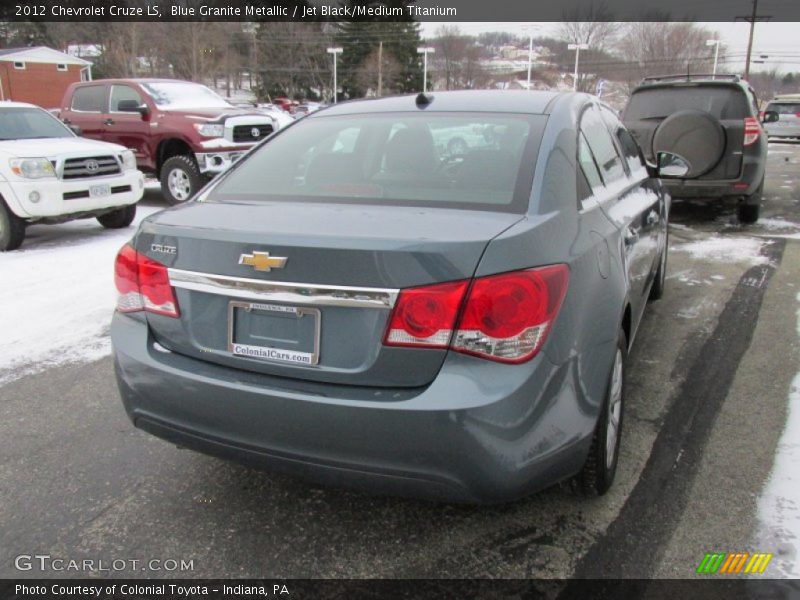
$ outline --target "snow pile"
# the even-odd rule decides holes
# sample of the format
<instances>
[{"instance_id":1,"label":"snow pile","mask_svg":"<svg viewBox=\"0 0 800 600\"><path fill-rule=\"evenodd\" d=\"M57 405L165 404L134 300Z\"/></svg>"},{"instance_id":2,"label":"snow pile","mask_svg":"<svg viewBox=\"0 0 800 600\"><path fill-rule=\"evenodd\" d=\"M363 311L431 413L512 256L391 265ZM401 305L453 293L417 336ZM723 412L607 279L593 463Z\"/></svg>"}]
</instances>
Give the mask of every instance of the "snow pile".
<instances>
[{"instance_id":1,"label":"snow pile","mask_svg":"<svg viewBox=\"0 0 800 600\"><path fill-rule=\"evenodd\" d=\"M135 227L118 230L104 230L94 219L53 226L36 226L29 228L28 237L20 250L0 254L0 353L0 384L54 365L99 359L111 352L108 330L116 299L116 293L113 282L113 265L117 250L133 236ZM161 208L138 206L137 222Z\"/></svg>"},{"instance_id":2,"label":"snow pile","mask_svg":"<svg viewBox=\"0 0 800 600\"><path fill-rule=\"evenodd\" d=\"M758 503L758 515L761 526L758 538L761 547L778 550L769 567L779 571L782 577L800 578L800 562L798 562L798 551L800 544L800 472L797 467L800 462L800 372L792 382L789 394L789 404L786 425L776 450L776 455L770 477ZM800 336L800 310L797 310L797 329ZM800 302L800 293L796 298Z\"/></svg>"},{"instance_id":3,"label":"snow pile","mask_svg":"<svg viewBox=\"0 0 800 600\"><path fill-rule=\"evenodd\" d=\"M708 239L672 246L671 251L688 253L693 258L700 260L726 262L736 262L754 265L766 264L770 259L762 254L762 248L771 242L762 239L739 237L727 237L713 236Z\"/></svg>"}]
</instances>

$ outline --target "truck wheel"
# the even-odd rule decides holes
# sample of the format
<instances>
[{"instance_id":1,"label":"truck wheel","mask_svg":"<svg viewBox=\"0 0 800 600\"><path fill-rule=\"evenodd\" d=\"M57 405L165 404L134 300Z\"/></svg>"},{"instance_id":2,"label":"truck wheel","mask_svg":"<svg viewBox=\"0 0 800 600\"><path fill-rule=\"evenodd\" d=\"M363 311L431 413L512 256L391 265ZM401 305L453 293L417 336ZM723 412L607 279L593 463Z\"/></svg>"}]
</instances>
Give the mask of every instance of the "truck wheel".
<instances>
[{"instance_id":1,"label":"truck wheel","mask_svg":"<svg viewBox=\"0 0 800 600\"><path fill-rule=\"evenodd\" d=\"M763 192L763 181L752 195L745 197L743 201L738 205L737 214L739 222L745 224L752 224L758 221L760 214L760 209Z\"/></svg>"},{"instance_id":2,"label":"truck wheel","mask_svg":"<svg viewBox=\"0 0 800 600\"><path fill-rule=\"evenodd\" d=\"M8 207L2 199L0 199L0 252L14 250L20 247L25 237L25 222L14 214Z\"/></svg>"},{"instance_id":3,"label":"truck wheel","mask_svg":"<svg viewBox=\"0 0 800 600\"><path fill-rule=\"evenodd\" d=\"M104 227L110 229L119 229L127 227L133 222L136 214L136 204L132 204L97 217L98 222Z\"/></svg>"},{"instance_id":4,"label":"truck wheel","mask_svg":"<svg viewBox=\"0 0 800 600\"><path fill-rule=\"evenodd\" d=\"M193 197L199 189L203 187L206 181L193 158L185 155L179 155L168 159L162 166L160 179L163 196L170 205L176 205L187 201Z\"/></svg>"}]
</instances>

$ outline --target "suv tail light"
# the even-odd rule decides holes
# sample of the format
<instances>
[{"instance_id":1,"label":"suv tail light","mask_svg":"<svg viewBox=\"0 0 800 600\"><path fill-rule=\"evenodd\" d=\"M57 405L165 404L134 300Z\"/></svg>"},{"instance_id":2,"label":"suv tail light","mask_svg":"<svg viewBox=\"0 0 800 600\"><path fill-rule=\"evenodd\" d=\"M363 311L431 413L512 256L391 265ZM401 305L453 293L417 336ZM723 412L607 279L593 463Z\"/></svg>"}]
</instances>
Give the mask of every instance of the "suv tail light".
<instances>
[{"instance_id":1,"label":"suv tail light","mask_svg":"<svg viewBox=\"0 0 800 600\"><path fill-rule=\"evenodd\" d=\"M748 146L754 144L758 139L759 135L761 132L761 127L758 119L751 117L747 117L744 121L744 134L743 145Z\"/></svg>"},{"instance_id":2,"label":"suv tail light","mask_svg":"<svg viewBox=\"0 0 800 600\"><path fill-rule=\"evenodd\" d=\"M168 275L167 267L139 253L131 245L125 245L117 255L115 263L115 284L119 294L117 302L117 310L121 312L133 312L145 310L152 313L175 317L180 315L173 288L170 284Z\"/></svg>"},{"instance_id":3,"label":"suv tail light","mask_svg":"<svg viewBox=\"0 0 800 600\"><path fill-rule=\"evenodd\" d=\"M528 361L539 352L559 311L568 286L569 272L566 265L550 266L478 278L470 282L464 281L403 290L392 314L384 341L385 345L446 348L500 362L517 363Z\"/></svg>"}]
</instances>

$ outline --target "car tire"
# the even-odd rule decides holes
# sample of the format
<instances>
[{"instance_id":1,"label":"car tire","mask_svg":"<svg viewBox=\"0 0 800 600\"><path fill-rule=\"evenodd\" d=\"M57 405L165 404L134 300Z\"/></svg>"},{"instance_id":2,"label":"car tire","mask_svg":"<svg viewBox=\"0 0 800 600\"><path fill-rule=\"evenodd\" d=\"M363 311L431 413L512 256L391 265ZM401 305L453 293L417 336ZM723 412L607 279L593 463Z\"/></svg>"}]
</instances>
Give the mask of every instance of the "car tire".
<instances>
[{"instance_id":1,"label":"car tire","mask_svg":"<svg viewBox=\"0 0 800 600\"><path fill-rule=\"evenodd\" d=\"M136 204L132 204L97 217L98 222L104 227L110 229L119 229L127 227L133 222L136 214Z\"/></svg>"},{"instance_id":2,"label":"car tire","mask_svg":"<svg viewBox=\"0 0 800 600\"><path fill-rule=\"evenodd\" d=\"M201 174L197 164L191 156L179 155L171 158L164 162L161 171L160 180L162 193L166 201L171 205L181 204L189 200L202 188L206 181L205 177Z\"/></svg>"},{"instance_id":3,"label":"car tire","mask_svg":"<svg viewBox=\"0 0 800 600\"><path fill-rule=\"evenodd\" d=\"M665 235L665 244L660 257L659 258L659 266L652 285L649 296L649 300L653 301L661 299L664 293L666 282L667 259L668 255L669 239L668 230Z\"/></svg>"},{"instance_id":4,"label":"car tire","mask_svg":"<svg viewBox=\"0 0 800 600\"><path fill-rule=\"evenodd\" d=\"M627 337L624 330L620 329L606 394L595 430L590 451L582 470L576 478L578 489L583 495L592 496L604 495L610 488L616 473L618 461L624 410L624 396L627 350Z\"/></svg>"},{"instance_id":5,"label":"car tire","mask_svg":"<svg viewBox=\"0 0 800 600\"><path fill-rule=\"evenodd\" d=\"M14 250L20 247L23 242L25 237L26 225L25 221L16 216L8 207L4 201L0 197L0 252Z\"/></svg>"},{"instance_id":6,"label":"car tire","mask_svg":"<svg viewBox=\"0 0 800 600\"><path fill-rule=\"evenodd\" d=\"M740 223L745 224L753 224L759 220L761 203L763 192L763 180L757 190L751 195L744 198L737 208L737 216Z\"/></svg>"}]
</instances>

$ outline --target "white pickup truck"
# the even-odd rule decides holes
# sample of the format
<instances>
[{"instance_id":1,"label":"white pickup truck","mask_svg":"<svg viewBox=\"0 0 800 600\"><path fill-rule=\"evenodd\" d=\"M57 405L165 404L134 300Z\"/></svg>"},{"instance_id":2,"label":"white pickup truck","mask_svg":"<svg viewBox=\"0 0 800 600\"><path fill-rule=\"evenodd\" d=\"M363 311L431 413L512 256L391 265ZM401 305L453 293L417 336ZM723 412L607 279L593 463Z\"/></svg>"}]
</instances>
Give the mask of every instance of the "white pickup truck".
<instances>
[{"instance_id":1,"label":"white pickup truck","mask_svg":"<svg viewBox=\"0 0 800 600\"><path fill-rule=\"evenodd\" d=\"M106 228L126 228L134 220L137 202L141 199L144 189L143 175L137 168L134 153L120 145L82 138L47 111L30 104L0 101L0 252L18 248L24 240L26 225L33 223L58 223L74 219L95 217Z\"/></svg>"}]
</instances>

